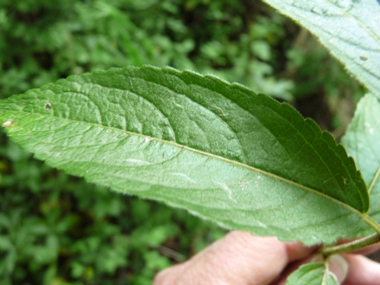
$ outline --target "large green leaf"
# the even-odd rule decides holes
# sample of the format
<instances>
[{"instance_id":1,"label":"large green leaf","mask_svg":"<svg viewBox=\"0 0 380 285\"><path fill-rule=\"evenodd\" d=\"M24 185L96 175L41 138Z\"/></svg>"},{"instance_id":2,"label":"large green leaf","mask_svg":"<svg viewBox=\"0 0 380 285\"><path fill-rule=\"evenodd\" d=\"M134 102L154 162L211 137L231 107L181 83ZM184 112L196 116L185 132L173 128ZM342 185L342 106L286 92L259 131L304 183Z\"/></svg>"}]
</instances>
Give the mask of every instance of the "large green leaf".
<instances>
[{"instance_id":1,"label":"large green leaf","mask_svg":"<svg viewBox=\"0 0 380 285\"><path fill-rule=\"evenodd\" d=\"M350 156L354 157L358 168L362 171L363 177L369 188L371 201L369 215L380 224L380 149L379 145L380 141L380 102L375 96L368 94L363 98L362 98L357 107L354 118L349 127L346 134L342 139L342 143L346 148ZM359 233L359 235L363 235L366 233Z\"/></svg>"},{"instance_id":2,"label":"large green leaf","mask_svg":"<svg viewBox=\"0 0 380 285\"><path fill-rule=\"evenodd\" d=\"M296 20L318 37L321 41L337 58L343 62L349 71L350 71L375 94L380 98L380 23L379 19L380 11L380 4L378 0L265 0L266 2L275 7L285 14Z\"/></svg>"},{"instance_id":3,"label":"large green leaf","mask_svg":"<svg viewBox=\"0 0 380 285\"><path fill-rule=\"evenodd\" d=\"M70 77L0 102L0 117L12 139L50 165L63 169L69 173L84 177L89 181L109 186L114 190L166 202L171 205L185 208L198 215L215 221L221 225L231 229L248 230L259 235L275 235L284 240L301 240L308 245L322 241L330 243L341 237L350 237L353 232L366 226L362 221L362 214L368 210L369 200L365 184L352 159L348 158L343 147L336 144L330 134L322 132L312 120L305 120L289 105L279 103L265 95L258 95L240 85L228 83L211 76L203 76L190 72L182 72L169 68L137 68L115 69Z\"/></svg>"},{"instance_id":4,"label":"large green leaf","mask_svg":"<svg viewBox=\"0 0 380 285\"><path fill-rule=\"evenodd\" d=\"M339 285L339 284L334 274L329 271L326 267L324 263L311 263L303 265L290 275L288 278L286 285L306 285L304 284L311 285Z\"/></svg>"}]
</instances>

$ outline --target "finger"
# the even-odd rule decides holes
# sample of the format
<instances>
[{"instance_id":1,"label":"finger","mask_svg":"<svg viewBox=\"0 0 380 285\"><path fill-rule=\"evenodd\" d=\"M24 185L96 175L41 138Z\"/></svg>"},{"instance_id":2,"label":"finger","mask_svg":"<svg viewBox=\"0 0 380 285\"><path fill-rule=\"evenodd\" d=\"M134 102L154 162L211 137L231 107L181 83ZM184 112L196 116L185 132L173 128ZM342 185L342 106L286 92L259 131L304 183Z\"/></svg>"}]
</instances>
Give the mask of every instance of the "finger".
<instances>
[{"instance_id":1,"label":"finger","mask_svg":"<svg viewBox=\"0 0 380 285\"><path fill-rule=\"evenodd\" d=\"M341 255L331 255L333 256L329 257L328 264L328 268L335 276L341 285L343 281L347 279L347 277L350 267L348 261Z\"/></svg>"},{"instance_id":2,"label":"finger","mask_svg":"<svg viewBox=\"0 0 380 285\"><path fill-rule=\"evenodd\" d=\"M361 255L351 254L347 254L343 256L349 264L349 270L346 279L346 281L342 284L347 285L380 285L380 264L371 260L366 257Z\"/></svg>"},{"instance_id":3,"label":"finger","mask_svg":"<svg viewBox=\"0 0 380 285\"><path fill-rule=\"evenodd\" d=\"M222 239L209 247L186 262L163 271L157 275L154 281L154 285L169 284L258 284L268 284L278 276L290 261L303 258L310 254L315 248L306 247L299 243L286 243L278 241L276 237L256 237L247 232L231 232Z\"/></svg>"}]
</instances>

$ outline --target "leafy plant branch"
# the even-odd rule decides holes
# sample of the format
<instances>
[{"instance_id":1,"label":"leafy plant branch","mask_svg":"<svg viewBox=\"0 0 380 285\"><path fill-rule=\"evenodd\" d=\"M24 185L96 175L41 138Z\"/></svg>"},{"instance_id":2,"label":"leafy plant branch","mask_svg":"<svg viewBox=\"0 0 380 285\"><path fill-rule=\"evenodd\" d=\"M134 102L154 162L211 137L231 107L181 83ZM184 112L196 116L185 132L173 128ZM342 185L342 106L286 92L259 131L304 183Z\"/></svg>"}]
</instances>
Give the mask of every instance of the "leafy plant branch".
<instances>
[{"instance_id":1,"label":"leafy plant branch","mask_svg":"<svg viewBox=\"0 0 380 285\"><path fill-rule=\"evenodd\" d=\"M378 242L380 234L380 151L377 145L380 140L380 101L380 72L376 64L380 55L380 30L374 27L376 13L362 15L364 11L380 11L378 1L285 1L266 1L298 21L317 35L320 39L372 93L365 96L359 103L353 120L341 144L337 144L331 134L321 131L314 121L304 118L288 104L280 103L265 95L256 93L238 84L230 84L214 76L203 76L194 72L148 66L113 69L74 76L0 101L0 119L9 137L49 165L119 192L160 201L175 207L183 208L196 215L213 221L228 229L243 230L262 236L274 235L285 241L302 241L306 246L320 243L332 244L340 238L362 238L340 245L322 247L321 253L326 259L331 255L359 249ZM336 284L325 263L313 263L300 268L289 280L312 280L316 273L322 276L312 284ZM358 38L365 39L365 45L358 42ZM331 20L336 24L331 32Z\"/></svg>"}]
</instances>

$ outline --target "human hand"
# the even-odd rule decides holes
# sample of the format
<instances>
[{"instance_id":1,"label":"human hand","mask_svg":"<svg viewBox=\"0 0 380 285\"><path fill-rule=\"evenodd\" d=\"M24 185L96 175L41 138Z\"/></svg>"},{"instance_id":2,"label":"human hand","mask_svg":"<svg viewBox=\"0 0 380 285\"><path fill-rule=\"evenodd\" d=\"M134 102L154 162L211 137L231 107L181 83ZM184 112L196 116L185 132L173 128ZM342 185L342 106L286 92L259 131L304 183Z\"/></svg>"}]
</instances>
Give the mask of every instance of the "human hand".
<instances>
[{"instance_id":1,"label":"human hand","mask_svg":"<svg viewBox=\"0 0 380 285\"><path fill-rule=\"evenodd\" d=\"M239 284L262 285L266 284L277 285L285 284L287 276L301 265L311 261L313 257L313 253L318 247L307 247L298 242L291 243L278 241L276 237L260 237L254 236L247 232L229 232L225 237L211 245L203 251L184 263L176 265L158 273L154 281L154 285L179 284L183 285L210 284ZM380 285L380 265L360 254L367 254L380 248L380 243L358 252L348 254L332 256L328 266L335 274L342 285Z\"/></svg>"}]
</instances>

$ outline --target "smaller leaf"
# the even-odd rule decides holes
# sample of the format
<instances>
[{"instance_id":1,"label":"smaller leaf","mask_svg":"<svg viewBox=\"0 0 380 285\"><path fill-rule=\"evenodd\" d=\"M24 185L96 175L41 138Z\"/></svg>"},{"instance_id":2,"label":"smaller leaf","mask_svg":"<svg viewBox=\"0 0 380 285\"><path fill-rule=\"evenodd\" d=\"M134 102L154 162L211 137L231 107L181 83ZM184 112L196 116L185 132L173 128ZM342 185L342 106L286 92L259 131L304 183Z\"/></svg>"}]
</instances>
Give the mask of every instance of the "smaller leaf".
<instances>
[{"instance_id":1,"label":"smaller leaf","mask_svg":"<svg viewBox=\"0 0 380 285\"><path fill-rule=\"evenodd\" d=\"M286 285L306 285L304 284L313 285L339 285L336 276L331 272L326 267L324 263L309 263L300 267L288 277Z\"/></svg>"},{"instance_id":2,"label":"smaller leaf","mask_svg":"<svg viewBox=\"0 0 380 285\"><path fill-rule=\"evenodd\" d=\"M349 155L355 159L358 169L360 169L364 179L369 189L371 203L368 215L378 222L380 222L380 150L379 146L380 138L380 102L373 94L368 94L362 98L357 107L354 118L349 127L346 134L342 139L342 143L345 147ZM362 231L357 235L360 236L372 233L369 231Z\"/></svg>"}]
</instances>

